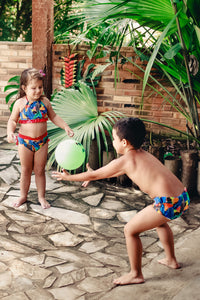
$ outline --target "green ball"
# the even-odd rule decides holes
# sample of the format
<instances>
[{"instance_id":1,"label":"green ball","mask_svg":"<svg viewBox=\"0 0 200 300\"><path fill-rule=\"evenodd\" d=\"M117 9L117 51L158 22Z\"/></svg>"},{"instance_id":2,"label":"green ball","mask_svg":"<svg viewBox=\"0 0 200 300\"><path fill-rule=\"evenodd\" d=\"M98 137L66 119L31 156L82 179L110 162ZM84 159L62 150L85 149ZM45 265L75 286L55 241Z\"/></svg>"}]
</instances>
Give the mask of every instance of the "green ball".
<instances>
[{"instance_id":1,"label":"green ball","mask_svg":"<svg viewBox=\"0 0 200 300\"><path fill-rule=\"evenodd\" d=\"M83 163L85 159L86 154L83 145L78 141L71 139L66 139L58 144L55 151L55 156L56 160L60 167L61 167L67 170L74 170L80 167Z\"/></svg>"}]
</instances>

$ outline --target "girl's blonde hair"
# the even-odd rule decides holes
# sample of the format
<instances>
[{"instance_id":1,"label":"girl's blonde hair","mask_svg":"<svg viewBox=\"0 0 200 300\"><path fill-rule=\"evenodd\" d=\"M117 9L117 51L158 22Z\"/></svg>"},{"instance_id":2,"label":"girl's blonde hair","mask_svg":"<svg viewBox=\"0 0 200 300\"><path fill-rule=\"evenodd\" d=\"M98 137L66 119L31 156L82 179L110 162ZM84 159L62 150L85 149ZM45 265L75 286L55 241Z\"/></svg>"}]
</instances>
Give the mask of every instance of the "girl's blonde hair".
<instances>
[{"instance_id":1,"label":"girl's blonde hair","mask_svg":"<svg viewBox=\"0 0 200 300\"><path fill-rule=\"evenodd\" d=\"M41 80L43 81L45 74L40 70L34 69L36 68L27 68L29 69L25 69L21 74L20 81L20 86L17 99L24 97L26 94L22 87L23 86L25 86L26 87L30 81L30 80L35 79Z\"/></svg>"}]
</instances>

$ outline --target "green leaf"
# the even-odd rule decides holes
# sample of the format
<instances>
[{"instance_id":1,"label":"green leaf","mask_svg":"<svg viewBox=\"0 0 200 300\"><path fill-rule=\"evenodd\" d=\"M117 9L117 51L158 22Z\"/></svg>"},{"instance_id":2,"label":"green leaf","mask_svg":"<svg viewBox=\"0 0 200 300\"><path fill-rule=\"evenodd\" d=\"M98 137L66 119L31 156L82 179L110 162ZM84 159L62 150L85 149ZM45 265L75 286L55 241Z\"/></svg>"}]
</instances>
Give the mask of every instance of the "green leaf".
<instances>
[{"instance_id":1,"label":"green leaf","mask_svg":"<svg viewBox=\"0 0 200 300\"><path fill-rule=\"evenodd\" d=\"M8 80L8 82L16 82L19 86L20 82L20 77L21 76L17 75L13 77Z\"/></svg>"},{"instance_id":2,"label":"green leaf","mask_svg":"<svg viewBox=\"0 0 200 300\"><path fill-rule=\"evenodd\" d=\"M194 25L195 31L200 45L200 28Z\"/></svg>"},{"instance_id":3,"label":"green leaf","mask_svg":"<svg viewBox=\"0 0 200 300\"><path fill-rule=\"evenodd\" d=\"M18 85L14 84L10 85L6 85L4 88L4 92L5 92L10 89L17 89L20 87Z\"/></svg>"},{"instance_id":4,"label":"green leaf","mask_svg":"<svg viewBox=\"0 0 200 300\"><path fill-rule=\"evenodd\" d=\"M104 72L105 69L113 63L110 63L112 62L108 63L105 65L99 65L94 71L91 78L93 81L97 75Z\"/></svg>"},{"instance_id":5,"label":"green leaf","mask_svg":"<svg viewBox=\"0 0 200 300\"><path fill-rule=\"evenodd\" d=\"M8 103L13 96L17 95L18 91L14 91L10 93L5 97L5 98L7 105Z\"/></svg>"},{"instance_id":6,"label":"green leaf","mask_svg":"<svg viewBox=\"0 0 200 300\"><path fill-rule=\"evenodd\" d=\"M10 108L10 112L12 112L15 101L10 105L9 110Z\"/></svg>"},{"instance_id":7,"label":"green leaf","mask_svg":"<svg viewBox=\"0 0 200 300\"><path fill-rule=\"evenodd\" d=\"M172 48L167 51L164 55L164 58L169 59L173 59L176 54L180 51L182 47L180 43L175 44L177 45L172 46Z\"/></svg>"},{"instance_id":8,"label":"green leaf","mask_svg":"<svg viewBox=\"0 0 200 300\"><path fill-rule=\"evenodd\" d=\"M174 23L177 16L176 14L169 23L165 29L162 33L157 42L154 49L149 61L146 68L144 78L142 92L142 97L143 99L144 92L148 79L151 69L156 57L159 50L161 44L167 33L171 27L172 24Z\"/></svg>"}]
</instances>

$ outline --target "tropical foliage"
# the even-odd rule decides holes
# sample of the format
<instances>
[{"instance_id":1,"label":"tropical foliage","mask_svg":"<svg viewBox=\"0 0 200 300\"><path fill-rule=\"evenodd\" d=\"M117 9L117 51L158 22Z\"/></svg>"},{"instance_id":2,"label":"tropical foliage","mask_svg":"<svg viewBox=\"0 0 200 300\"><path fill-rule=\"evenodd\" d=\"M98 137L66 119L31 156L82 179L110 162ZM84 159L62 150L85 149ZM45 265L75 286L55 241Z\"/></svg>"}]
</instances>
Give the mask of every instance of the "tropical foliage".
<instances>
[{"instance_id":1,"label":"tropical foliage","mask_svg":"<svg viewBox=\"0 0 200 300\"><path fill-rule=\"evenodd\" d=\"M31 41L31 31L32 5L32 1L30 0L2 0L0 4L0 40L3 41L15 41L19 38L25 41Z\"/></svg>"},{"instance_id":2,"label":"tropical foliage","mask_svg":"<svg viewBox=\"0 0 200 300\"><path fill-rule=\"evenodd\" d=\"M102 163L101 157L103 148L107 153L109 152L108 139L112 140L112 130L113 124L120 118L125 116L117 111L111 111L98 114L97 105L97 98L95 88L99 81L104 70L111 64L110 62L104 65L97 66L91 63L85 66L85 59L75 62L76 54L70 54L64 59L64 67L61 71L61 81L63 88L54 94L52 104L54 111L75 131L74 139L75 139L82 143L86 151L86 156L85 163L83 166L83 171L89 159L90 150L92 141L96 139L98 151L97 158L99 167ZM50 155L48 161L48 168L54 164L55 158L55 149L61 141L68 138L64 130L55 126L52 122L48 122L48 131L50 138L49 150ZM69 87L69 79L66 87L66 77L68 79L73 76ZM72 74L74 70L76 64L76 74ZM66 74L66 58L67 60L67 77Z\"/></svg>"},{"instance_id":3,"label":"tropical foliage","mask_svg":"<svg viewBox=\"0 0 200 300\"><path fill-rule=\"evenodd\" d=\"M6 102L9 106L10 111L12 111L13 106L16 100L16 97L18 93L20 85L20 75L19 77L18 75L13 77L8 80L8 84L5 86L4 91L4 92L8 92L6 91L11 90L6 96L5 98Z\"/></svg>"},{"instance_id":4,"label":"tropical foliage","mask_svg":"<svg viewBox=\"0 0 200 300\"><path fill-rule=\"evenodd\" d=\"M99 52L99 45L102 50L110 51L111 61L115 56L115 62L119 62L120 56L120 47L126 45L133 46L136 52L141 58L148 61L143 80L143 93L147 84L152 66L157 67L168 78L175 89L175 94L171 97L164 97L164 101L169 101L172 105L176 109L185 116L187 129L185 133L198 140L200 135L199 118L197 107L200 100L200 90L199 85L200 73L199 69L200 53L200 20L199 9L200 1L192 0L185 1L183 0L128 0L124 1L120 0L111 1L89 0L83 5L81 10L76 15L76 19L79 14L79 23L83 22L88 25L85 28L85 32L80 34L74 42L85 39L92 47L91 56ZM90 38L90 32L96 32L95 38ZM102 24L106 24L106 27L102 29ZM112 48L117 45L117 50ZM110 44L111 36L113 39Z\"/></svg>"},{"instance_id":5,"label":"tropical foliage","mask_svg":"<svg viewBox=\"0 0 200 300\"><path fill-rule=\"evenodd\" d=\"M90 147L92 140L96 139L98 148L98 153L99 165L102 165L101 158L102 146L108 154L108 145L106 131L112 140L112 127L116 120L124 116L122 113L113 111L104 112L99 115L97 109L97 99L91 88L86 83L79 81L79 89L69 88L62 88L62 90L56 93L52 102L53 109L75 132L74 139L75 139L82 143L86 151L86 163L89 158ZM50 139L49 150L50 156L48 160L48 168L55 162L55 149L60 142L68 138L64 130L56 127L53 123L49 122L48 125L48 131ZM83 169L86 168L84 164Z\"/></svg>"},{"instance_id":6,"label":"tropical foliage","mask_svg":"<svg viewBox=\"0 0 200 300\"><path fill-rule=\"evenodd\" d=\"M16 40L31 42L32 38L32 0L0 0L0 41L18 41ZM63 33L69 27L71 23L69 16L71 12L72 2L74 6L83 1L79 0L54 0L54 14L55 18L54 27L55 34L56 36ZM75 33L76 28L72 29Z\"/></svg>"}]
</instances>

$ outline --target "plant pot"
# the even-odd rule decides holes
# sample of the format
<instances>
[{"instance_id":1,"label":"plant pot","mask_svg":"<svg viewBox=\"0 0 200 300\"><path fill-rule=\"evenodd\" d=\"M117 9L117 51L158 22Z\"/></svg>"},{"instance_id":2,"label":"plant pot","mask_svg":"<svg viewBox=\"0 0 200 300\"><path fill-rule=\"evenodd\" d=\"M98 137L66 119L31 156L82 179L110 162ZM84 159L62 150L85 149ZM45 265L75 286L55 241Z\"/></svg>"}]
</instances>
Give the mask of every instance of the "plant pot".
<instances>
[{"instance_id":1,"label":"plant pot","mask_svg":"<svg viewBox=\"0 0 200 300\"><path fill-rule=\"evenodd\" d=\"M200 196L200 160L198 163L198 169L197 182L197 191Z\"/></svg>"},{"instance_id":2,"label":"plant pot","mask_svg":"<svg viewBox=\"0 0 200 300\"><path fill-rule=\"evenodd\" d=\"M90 148L89 157L89 161L88 161L91 168L95 170L99 168L100 167L99 163L98 148L97 142L95 138L94 140L91 141Z\"/></svg>"},{"instance_id":3,"label":"plant pot","mask_svg":"<svg viewBox=\"0 0 200 300\"><path fill-rule=\"evenodd\" d=\"M198 152L195 150L184 150L186 151L181 151L182 167L182 174L181 179L184 185L187 189L190 194L194 194L193 195L197 193L197 177L198 157Z\"/></svg>"},{"instance_id":4,"label":"plant pot","mask_svg":"<svg viewBox=\"0 0 200 300\"><path fill-rule=\"evenodd\" d=\"M150 146L149 148L149 152L159 160L163 163L164 163L163 156L164 158L164 148L162 147L154 146Z\"/></svg>"},{"instance_id":5,"label":"plant pot","mask_svg":"<svg viewBox=\"0 0 200 300\"><path fill-rule=\"evenodd\" d=\"M175 159L165 159L164 164L168 169L180 179L181 177L181 159L177 158L173 158Z\"/></svg>"}]
</instances>

